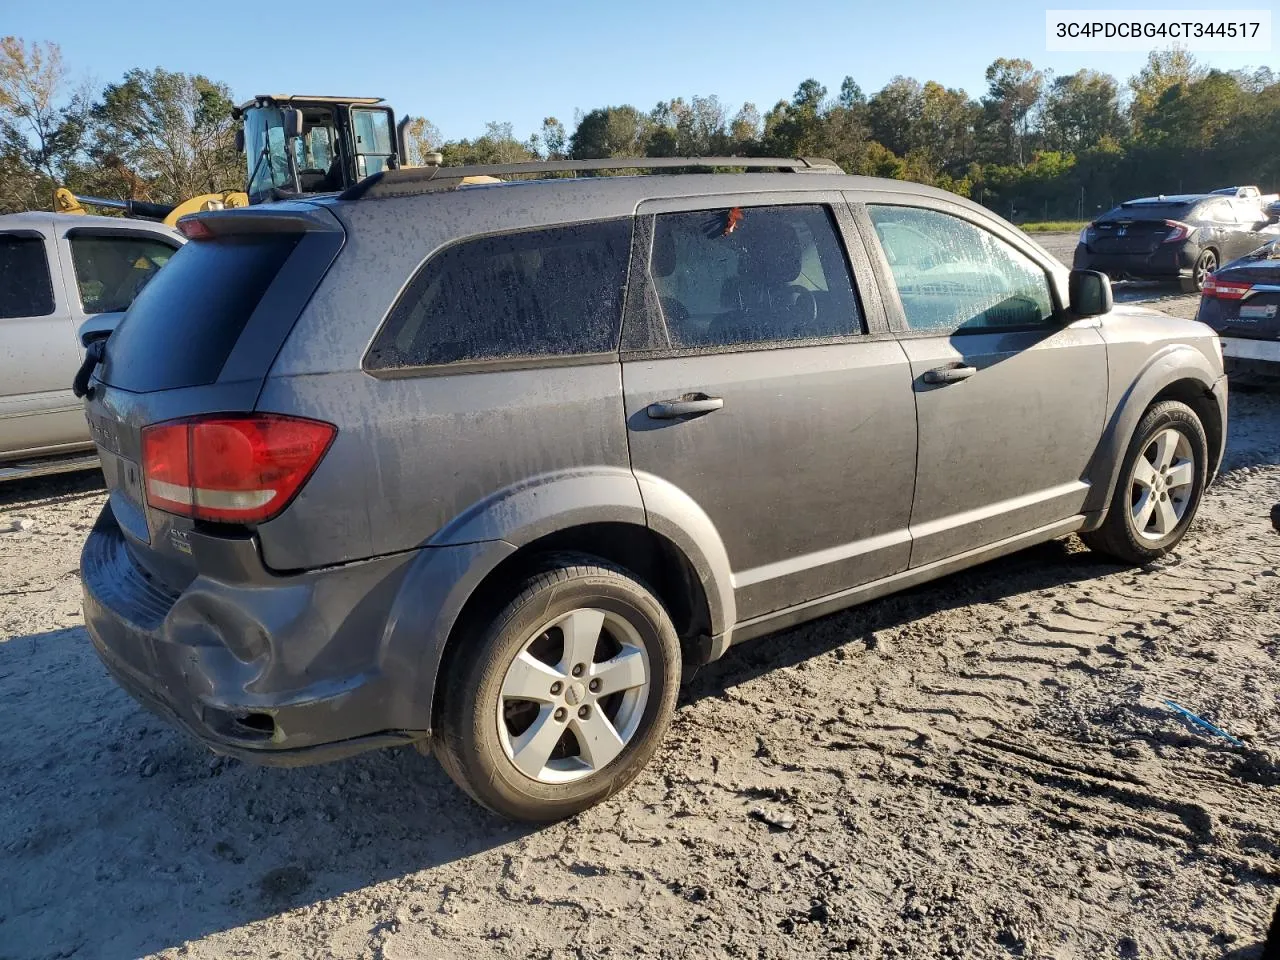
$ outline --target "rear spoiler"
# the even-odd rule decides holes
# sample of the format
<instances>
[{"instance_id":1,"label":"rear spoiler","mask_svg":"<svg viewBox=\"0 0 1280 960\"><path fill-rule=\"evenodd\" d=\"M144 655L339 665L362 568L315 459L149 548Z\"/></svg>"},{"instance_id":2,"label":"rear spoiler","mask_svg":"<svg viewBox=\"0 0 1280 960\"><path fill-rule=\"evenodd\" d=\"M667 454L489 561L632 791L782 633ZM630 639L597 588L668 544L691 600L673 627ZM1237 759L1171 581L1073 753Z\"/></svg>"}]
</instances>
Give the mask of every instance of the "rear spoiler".
<instances>
[{"instance_id":1,"label":"rear spoiler","mask_svg":"<svg viewBox=\"0 0 1280 960\"><path fill-rule=\"evenodd\" d=\"M211 239L216 236L273 233L343 232L340 222L328 210L307 202L292 203L216 211L207 211L182 217L177 223L178 230L191 240Z\"/></svg>"}]
</instances>

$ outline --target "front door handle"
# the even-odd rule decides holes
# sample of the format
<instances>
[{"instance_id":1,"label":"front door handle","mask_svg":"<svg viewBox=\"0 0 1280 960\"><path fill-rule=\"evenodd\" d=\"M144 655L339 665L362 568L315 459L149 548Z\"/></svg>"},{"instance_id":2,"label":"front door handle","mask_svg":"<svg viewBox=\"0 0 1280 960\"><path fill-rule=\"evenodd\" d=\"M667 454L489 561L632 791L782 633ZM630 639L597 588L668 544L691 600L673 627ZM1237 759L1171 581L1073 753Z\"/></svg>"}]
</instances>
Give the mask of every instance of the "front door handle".
<instances>
[{"instance_id":1,"label":"front door handle","mask_svg":"<svg viewBox=\"0 0 1280 960\"><path fill-rule=\"evenodd\" d=\"M958 382L967 379L977 373L977 368L972 366L957 366L937 368L924 372L922 380L927 384L942 385Z\"/></svg>"},{"instance_id":2,"label":"front door handle","mask_svg":"<svg viewBox=\"0 0 1280 960\"><path fill-rule=\"evenodd\" d=\"M724 404L723 398L708 396L704 394L687 394L677 399L657 401L649 405L646 411L649 418L661 420L701 415L721 409Z\"/></svg>"}]
</instances>

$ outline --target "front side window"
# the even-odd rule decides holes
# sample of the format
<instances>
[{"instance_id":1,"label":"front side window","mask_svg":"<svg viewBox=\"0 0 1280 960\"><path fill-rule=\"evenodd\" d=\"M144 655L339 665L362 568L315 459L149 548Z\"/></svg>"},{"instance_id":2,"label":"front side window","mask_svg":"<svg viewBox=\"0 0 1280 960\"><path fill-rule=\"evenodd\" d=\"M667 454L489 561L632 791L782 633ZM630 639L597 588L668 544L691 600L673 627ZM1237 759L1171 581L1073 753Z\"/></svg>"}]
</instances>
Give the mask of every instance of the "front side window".
<instances>
[{"instance_id":1,"label":"front side window","mask_svg":"<svg viewBox=\"0 0 1280 960\"><path fill-rule=\"evenodd\" d=\"M932 209L871 205L867 208L895 281L909 330L945 333L1043 327L1055 313L1046 271L1002 239L967 221Z\"/></svg>"},{"instance_id":2,"label":"front side window","mask_svg":"<svg viewBox=\"0 0 1280 960\"><path fill-rule=\"evenodd\" d=\"M429 260L408 286L369 352L365 367L375 370L482 361L608 353L616 351L632 229L629 218L476 238L450 246Z\"/></svg>"},{"instance_id":3,"label":"front side window","mask_svg":"<svg viewBox=\"0 0 1280 960\"><path fill-rule=\"evenodd\" d=\"M0 234L0 319L46 316L54 312L54 298L44 241L37 237L28 237Z\"/></svg>"},{"instance_id":4,"label":"front side window","mask_svg":"<svg viewBox=\"0 0 1280 960\"><path fill-rule=\"evenodd\" d=\"M70 243L80 297L85 314L92 314L127 310L136 296L176 251L173 247L159 240L129 236L82 235L71 234Z\"/></svg>"},{"instance_id":5,"label":"front side window","mask_svg":"<svg viewBox=\"0 0 1280 960\"><path fill-rule=\"evenodd\" d=\"M737 207L656 215L650 269L671 348L716 347L814 340L862 333L863 325L846 259L829 210L820 204L764 207Z\"/></svg>"}]
</instances>

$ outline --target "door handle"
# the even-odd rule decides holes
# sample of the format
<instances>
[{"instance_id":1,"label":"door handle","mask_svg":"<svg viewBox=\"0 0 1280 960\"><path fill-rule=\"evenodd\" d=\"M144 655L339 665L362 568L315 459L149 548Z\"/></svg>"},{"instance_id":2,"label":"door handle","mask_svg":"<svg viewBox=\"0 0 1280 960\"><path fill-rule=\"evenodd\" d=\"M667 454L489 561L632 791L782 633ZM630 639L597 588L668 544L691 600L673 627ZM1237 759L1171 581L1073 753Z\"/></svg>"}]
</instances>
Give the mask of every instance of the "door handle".
<instances>
[{"instance_id":1,"label":"door handle","mask_svg":"<svg viewBox=\"0 0 1280 960\"><path fill-rule=\"evenodd\" d=\"M957 366L937 368L924 372L922 380L927 384L942 385L958 382L967 379L977 373L977 368L972 366Z\"/></svg>"},{"instance_id":2,"label":"door handle","mask_svg":"<svg viewBox=\"0 0 1280 960\"><path fill-rule=\"evenodd\" d=\"M711 397L704 394L688 394L678 399L657 401L649 405L646 411L649 418L661 420L706 414L721 409L724 404L723 398Z\"/></svg>"}]
</instances>

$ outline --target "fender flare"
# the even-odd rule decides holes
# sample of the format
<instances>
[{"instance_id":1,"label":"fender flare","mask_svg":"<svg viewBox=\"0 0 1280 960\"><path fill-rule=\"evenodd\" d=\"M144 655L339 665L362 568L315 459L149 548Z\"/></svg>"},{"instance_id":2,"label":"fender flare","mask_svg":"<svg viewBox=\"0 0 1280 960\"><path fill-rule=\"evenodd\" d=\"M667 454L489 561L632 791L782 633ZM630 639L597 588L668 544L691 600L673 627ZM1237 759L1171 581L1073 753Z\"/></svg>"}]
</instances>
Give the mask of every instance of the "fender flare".
<instances>
[{"instance_id":1,"label":"fender flare","mask_svg":"<svg viewBox=\"0 0 1280 960\"><path fill-rule=\"evenodd\" d=\"M1170 385L1180 381L1191 381L1200 385L1206 394L1213 394L1215 384L1220 378L1200 351L1185 344L1170 344L1154 353L1120 398L1095 451L1088 473L1092 486L1081 512L1098 515L1096 522L1089 525L1092 529L1103 522L1118 483L1126 451L1141 418L1157 396ZM1225 418L1225 411L1219 410L1220 415Z\"/></svg>"},{"instance_id":2,"label":"fender flare","mask_svg":"<svg viewBox=\"0 0 1280 960\"><path fill-rule=\"evenodd\" d=\"M552 533L596 522L629 523L653 530L682 550L703 584L716 643L726 643L736 612L726 551L709 517L682 491L654 476L633 474L628 468L596 467L545 474L500 491L472 505L425 542L410 565L388 615L380 640L379 663L392 680L397 716L403 717L405 729L430 730L435 687L447 643L467 602L490 573L522 547Z\"/></svg>"}]
</instances>

